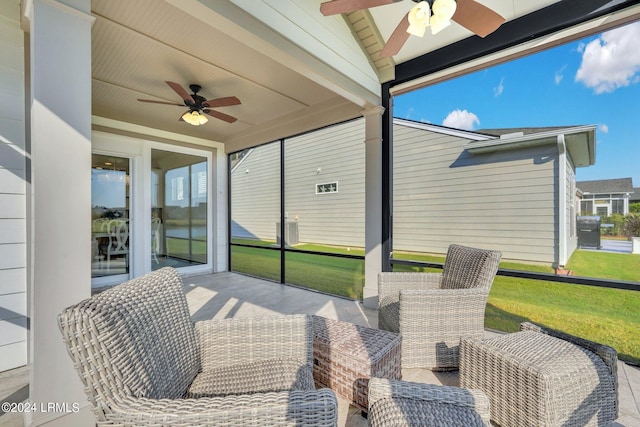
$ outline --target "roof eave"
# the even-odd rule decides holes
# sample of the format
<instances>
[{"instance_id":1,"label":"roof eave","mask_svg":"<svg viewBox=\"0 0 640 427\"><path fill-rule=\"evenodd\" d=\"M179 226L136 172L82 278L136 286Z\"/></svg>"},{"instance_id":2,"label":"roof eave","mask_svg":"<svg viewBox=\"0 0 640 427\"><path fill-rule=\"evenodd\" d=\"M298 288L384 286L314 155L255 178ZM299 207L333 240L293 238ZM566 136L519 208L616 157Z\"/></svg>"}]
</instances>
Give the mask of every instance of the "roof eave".
<instances>
[{"instance_id":1,"label":"roof eave","mask_svg":"<svg viewBox=\"0 0 640 427\"><path fill-rule=\"evenodd\" d=\"M480 141L473 141L467 144L465 148L472 154L478 154L526 148L557 143L557 139L559 135L564 135L567 142L567 147L576 167L583 167L595 164L595 125L583 125L562 129L518 136Z\"/></svg>"}]
</instances>

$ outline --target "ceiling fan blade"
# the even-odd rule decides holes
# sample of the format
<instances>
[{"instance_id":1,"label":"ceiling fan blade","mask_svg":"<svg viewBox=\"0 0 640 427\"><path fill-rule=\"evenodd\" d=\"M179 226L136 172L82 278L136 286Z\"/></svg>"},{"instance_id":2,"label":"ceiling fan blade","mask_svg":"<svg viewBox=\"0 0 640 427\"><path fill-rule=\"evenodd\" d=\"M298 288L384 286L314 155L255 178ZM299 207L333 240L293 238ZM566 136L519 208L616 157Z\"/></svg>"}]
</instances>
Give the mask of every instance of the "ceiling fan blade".
<instances>
[{"instance_id":1,"label":"ceiling fan blade","mask_svg":"<svg viewBox=\"0 0 640 427\"><path fill-rule=\"evenodd\" d=\"M326 16L351 12L362 9L395 3L402 0L335 0L331 1L328 1L321 4L320 9L321 13Z\"/></svg>"},{"instance_id":2,"label":"ceiling fan blade","mask_svg":"<svg viewBox=\"0 0 640 427\"><path fill-rule=\"evenodd\" d=\"M237 121L237 118L214 110L210 110L206 109L202 111L204 112L204 113L229 123L233 123L233 122Z\"/></svg>"},{"instance_id":3,"label":"ceiling fan blade","mask_svg":"<svg viewBox=\"0 0 640 427\"><path fill-rule=\"evenodd\" d=\"M386 43L379 55L381 58L390 57L398 53L399 51L408 39L410 35L407 31L409 24L408 17L409 13L407 13L402 19L397 26Z\"/></svg>"},{"instance_id":4,"label":"ceiling fan blade","mask_svg":"<svg viewBox=\"0 0 640 427\"><path fill-rule=\"evenodd\" d=\"M188 93L180 84L168 81L164 81L185 101L185 103L188 105L195 103L194 99Z\"/></svg>"},{"instance_id":5,"label":"ceiling fan blade","mask_svg":"<svg viewBox=\"0 0 640 427\"><path fill-rule=\"evenodd\" d=\"M483 38L495 31L505 22L505 18L500 15L491 9L473 0L457 0L457 7L452 19L455 22Z\"/></svg>"},{"instance_id":6,"label":"ceiling fan blade","mask_svg":"<svg viewBox=\"0 0 640 427\"><path fill-rule=\"evenodd\" d=\"M162 101L148 100L143 99L139 99L137 100L141 102L152 103L167 105L178 106L184 107L184 104L179 104L171 102Z\"/></svg>"},{"instance_id":7,"label":"ceiling fan blade","mask_svg":"<svg viewBox=\"0 0 640 427\"><path fill-rule=\"evenodd\" d=\"M202 106L211 108L237 105L241 104L240 100L234 96L226 97L209 100L202 102Z\"/></svg>"}]
</instances>

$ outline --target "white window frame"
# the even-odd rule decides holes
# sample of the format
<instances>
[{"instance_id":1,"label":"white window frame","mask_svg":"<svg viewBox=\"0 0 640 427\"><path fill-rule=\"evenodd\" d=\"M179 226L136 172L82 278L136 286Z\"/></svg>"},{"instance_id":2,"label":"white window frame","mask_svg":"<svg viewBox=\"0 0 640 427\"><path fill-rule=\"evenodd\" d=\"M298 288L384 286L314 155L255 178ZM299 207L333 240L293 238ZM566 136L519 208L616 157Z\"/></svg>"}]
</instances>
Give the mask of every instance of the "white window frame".
<instances>
[{"instance_id":1,"label":"white window frame","mask_svg":"<svg viewBox=\"0 0 640 427\"><path fill-rule=\"evenodd\" d=\"M331 194L335 194L339 192L339 182L337 181L331 181L333 182L320 183L316 183L315 186L315 194L318 195ZM325 186L327 185L335 185L335 191L319 191L320 186Z\"/></svg>"}]
</instances>

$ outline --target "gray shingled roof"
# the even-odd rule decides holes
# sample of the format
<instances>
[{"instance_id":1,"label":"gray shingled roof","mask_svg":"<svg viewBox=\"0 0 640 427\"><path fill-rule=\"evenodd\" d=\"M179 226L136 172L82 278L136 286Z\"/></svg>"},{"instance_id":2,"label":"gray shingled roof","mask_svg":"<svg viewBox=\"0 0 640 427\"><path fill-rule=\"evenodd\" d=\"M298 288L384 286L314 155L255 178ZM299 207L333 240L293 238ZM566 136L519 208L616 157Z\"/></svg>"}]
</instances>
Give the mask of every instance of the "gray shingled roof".
<instances>
[{"instance_id":1,"label":"gray shingled roof","mask_svg":"<svg viewBox=\"0 0 640 427\"><path fill-rule=\"evenodd\" d=\"M610 193L630 193L634 191L632 180L632 178L620 178L618 179L597 180L587 181L577 181L576 184L578 189L585 193L595 194Z\"/></svg>"},{"instance_id":2,"label":"gray shingled roof","mask_svg":"<svg viewBox=\"0 0 640 427\"><path fill-rule=\"evenodd\" d=\"M631 194L629 201L632 202L640 202L640 187L634 187L633 190L633 194Z\"/></svg>"}]
</instances>

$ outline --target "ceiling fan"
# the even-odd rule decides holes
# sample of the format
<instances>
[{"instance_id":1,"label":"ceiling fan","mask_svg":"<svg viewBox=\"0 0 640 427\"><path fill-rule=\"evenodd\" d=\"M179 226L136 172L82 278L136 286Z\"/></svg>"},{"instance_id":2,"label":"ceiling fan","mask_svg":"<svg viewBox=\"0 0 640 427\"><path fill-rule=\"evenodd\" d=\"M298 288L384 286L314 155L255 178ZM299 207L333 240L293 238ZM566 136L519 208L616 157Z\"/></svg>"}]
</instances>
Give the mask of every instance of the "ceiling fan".
<instances>
[{"instance_id":1,"label":"ceiling fan","mask_svg":"<svg viewBox=\"0 0 640 427\"><path fill-rule=\"evenodd\" d=\"M237 105L241 104L240 100L234 96L220 98L209 100L197 94L201 89L200 85L194 84L188 85L193 93L189 94L180 84L174 82L164 81L183 99L183 104L164 101L137 99L142 102L188 107L189 110L182 114L178 121L183 121L196 126L204 124L209 120L202 113L206 114L229 123L235 122L238 118L213 110L212 108Z\"/></svg>"},{"instance_id":2,"label":"ceiling fan","mask_svg":"<svg viewBox=\"0 0 640 427\"><path fill-rule=\"evenodd\" d=\"M411 35L423 36L427 26L431 26L432 34L435 34L447 26L453 21L481 37L485 37L496 30L505 22L505 18L489 8L473 0L431 0L427 1L411 0L417 3L403 18L389 38L380 54L380 57L389 57L397 54ZM322 3L320 9L321 13L326 16L351 12L362 9L395 3L403 0L333 0Z\"/></svg>"}]
</instances>

